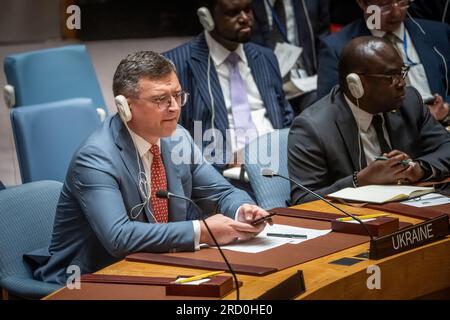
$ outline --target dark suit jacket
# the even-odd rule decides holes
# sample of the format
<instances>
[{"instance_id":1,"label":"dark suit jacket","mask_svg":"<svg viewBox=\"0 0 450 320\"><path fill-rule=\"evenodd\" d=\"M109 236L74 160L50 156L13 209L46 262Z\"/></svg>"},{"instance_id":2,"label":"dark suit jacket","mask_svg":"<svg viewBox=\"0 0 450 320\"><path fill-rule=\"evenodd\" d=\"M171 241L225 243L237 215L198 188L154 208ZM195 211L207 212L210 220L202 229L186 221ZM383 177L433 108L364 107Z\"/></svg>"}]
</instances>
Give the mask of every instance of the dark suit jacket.
<instances>
[{"instance_id":1,"label":"dark suit jacket","mask_svg":"<svg viewBox=\"0 0 450 320\"><path fill-rule=\"evenodd\" d=\"M179 80L183 89L190 93L187 104L183 107L180 122L194 137L194 121L200 122L202 135L206 130L211 129L212 105L209 93L207 76L209 51L203 32L191 41L165 53L166 57L173 61L176 66ZM293 117L293 111L284 94L282 87L282 81L278 64L275 56L271 50L252 43L245 43L244 48L250 69L263 101L269 118L274 128L279 129L287 127L291 124ZM229 127L227 112L223 95L217 73L214 67L214 63L211 61L210 81L212 94L214 98L215 120L215 128L222 132L222 137L226 138L226 131ZM222 153L220 164L217 160L214 164L216 168L223 169L231 155L229 150L225 153L226 142L222 150L215 150ZM203 148L207 147L212 141L203 141Z\"/></svg>"},{"instance_id":2,"label":"dark suit jacket","mask_svg":"<svg viewBox=\"0 0 450 320\"><path fill-rule=\"evenodd\" d=\"M450 27L445 24L433 21L417 19L416 20L421 26L426 35L424 35L417 25L410 19L406 19L404 23L414 44L416 50L424 67L428 82L432 93L437 93L441 95L445 101L450 102L450 92L447 91L447 78L450 82ZM340 31L325 38L322 43L319 53L318 92L318 99L328 94L333 86L338 84L338 63L341 52L347 43L354 38L361 36L371 35L363 19L359 19ZM432 47L436 47L445 58L448 67L446 72L444 63L442 59L435 51Z\"/></svg>"},{"instance_id":3,"label":"dark suit jacket","mask_svg":"<svg viewBox=\"0 0 450 320\"><path fill-rule=\"evenodd\" d=\"M303 7L303 1L297 0L292 0L299 42L299 46L303 47L302 57L302 61L308 74L312 75L317 73L317 55L320 42L318 37L325 37L330 33L329 0L305 0ZM255 19L255 24L251 41L270 48L273 44L273 39L271 39L271 29L268 22L267 12L264 3L267 0L253 0L252 7ZM308 17L311 24L312 31L309 26Z\"/></svg>"},{"instance_id":4,"label":"dark suit jacket","mask_svg":"<svg viewBox=\"0 0 450 320\"><path fill-rule=\"evenodd\" d=\"M332 89L331 93L311 106L295 118L288 137L288 167L290 177L322 195L326 195L347 187L353 187L352 178L353 172L359 169L358 132L356 122L340 88L337 86ZM388 133L392 148L405 152L414 160L421 160L431 165L435 170L437 179L450 175L450 135L431 115L428 108L424 107L420 96L414 88L407 87L403 106L395 113L385 113L386 128ZM291 184L291 199L294 204L308 201L317 200L304 192L295 185ZM366 167L364 153L362 152L362 167Z\"/></svg>"}]
</instances>

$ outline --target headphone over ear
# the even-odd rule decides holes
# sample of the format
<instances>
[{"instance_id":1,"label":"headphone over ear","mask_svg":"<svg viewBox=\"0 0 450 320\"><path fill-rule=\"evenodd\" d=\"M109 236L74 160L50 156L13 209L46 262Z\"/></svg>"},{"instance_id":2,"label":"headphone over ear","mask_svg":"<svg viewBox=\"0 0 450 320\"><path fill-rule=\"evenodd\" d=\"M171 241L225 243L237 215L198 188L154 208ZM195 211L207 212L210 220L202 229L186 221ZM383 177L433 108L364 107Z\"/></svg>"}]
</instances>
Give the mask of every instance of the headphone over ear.
<instances>
[{"instance_id":1,"label":"headphone over ear","mask_svg":"<svg viewBox=\"0 0 450 320\"><path fill-rule=\"evenodd\" d=\"M204 29L209 32L211 31L215 28L215 24L211 14L208 8L204 7L200 7L199 9L198 7L197 13L199 20Z\"/></svg>"},{"instance_id":2,"label":"headphone over ear","mask_svg":"<svg viewBox=\"0 0 450 320\"><path fill-rule=\"evenodd\" d=\"M355 99L359 99L363 97L364 95L364 88L362 84L361 80L358 74L354 73L351 73L346 76L347 85L350 92Z\"/></svg>"},{"instance_id":3,"label":"headphone over ear","mask_svg":"<svg viewBox=\"0 0 450 320\"><path fill-rule=\"evenodd\" d=\"M119 115L123 122L125 123L129 122L132 118L131 110L130 109L126 98L122 95L119 95L115 97L115 101Z\"/></svg>"}]
</instances>

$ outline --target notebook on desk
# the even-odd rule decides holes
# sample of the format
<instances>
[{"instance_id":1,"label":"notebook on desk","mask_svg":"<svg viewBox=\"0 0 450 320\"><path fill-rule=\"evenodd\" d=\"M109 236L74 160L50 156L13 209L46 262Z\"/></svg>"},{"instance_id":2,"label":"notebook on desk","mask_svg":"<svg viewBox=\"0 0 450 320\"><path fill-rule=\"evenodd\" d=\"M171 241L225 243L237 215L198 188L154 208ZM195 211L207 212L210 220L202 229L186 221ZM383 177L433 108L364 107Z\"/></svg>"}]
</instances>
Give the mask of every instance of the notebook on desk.
<instances>
[{"instance_id":1,"label":"notebook on desk","mask_svg":"<svg viewBox=\"0 0 450 320\"><path fill-rule=\"evenodd\" d=\"M391 202L404 200L413 198L427 194L435 191L434 187L407 186L403 185L370 185L356 188L346 188L328 195L328 197L335 199L341 199L349 201L354 201L372 203L381 204Z\"/></svg>"}]
</instances>

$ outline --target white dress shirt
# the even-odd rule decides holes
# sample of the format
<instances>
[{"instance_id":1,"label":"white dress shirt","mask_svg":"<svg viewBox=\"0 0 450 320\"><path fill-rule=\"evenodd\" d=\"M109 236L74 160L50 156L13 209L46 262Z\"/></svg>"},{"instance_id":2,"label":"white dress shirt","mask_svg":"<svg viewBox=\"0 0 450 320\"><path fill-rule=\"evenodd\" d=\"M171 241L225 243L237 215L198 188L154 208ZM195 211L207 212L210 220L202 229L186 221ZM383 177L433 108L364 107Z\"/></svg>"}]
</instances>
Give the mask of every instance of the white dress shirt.
<instances>
[{"instance_id":1,"label":"white dress shirt","mask_svg":"<svg viewBox=\"0 0 450 320\"><path fill-rule=\"evenodd\" d=\"M258 136L274 131L273 126L268 117L267 111L265 107L257 86L251 73L245 53L243 49L243 45L239 44L238 48L235 51L240 58L238 65L240 74L247 87L247 96L251 112L251 116L256 128ZM243 145L237 145L234 129L234 123L232 111L229 78L229 68L226 60L231 52L225 48L210 36L209 32L205 32L206 43L207 43L212 60L216 69L223 95L227 111L231 140L232 152L236 152L244 147Z\"/></svg>"},{"instance_id":2,"label":"white dress shirt","mask_svg":"<svg viewBox=\"0 0 450 320\"><path fill-rule=\"evenodd\" d=\"M376 156L381 156L381 150L376 131L372 123L372 119L374 115L369 113L358 107L354 104L344 95L345 99L349 106L359 129L359 134L361 138L367 165L374 161ZM389 146L392 147L386 128L385 124L385 120L382 114L378 114L383 118L382 124L383 130L383 134ZM360 170L363 168L357 168Z\"/></svg>"},{"instance_id":3,"label":"white dress shirt","mask_svg":"<svg viewBox=\"0 0 450 320\"><path fill-rule=\"evenodd\" d=\"M283 0L283 3L286 16L286 27L287 37L290 43L290 44L298 46L299 44L296 21L294 13L294 9L292 4L292 0ZM270 29L277 28L277 27L273 22L272 10L267 1L264 1L265 8L267 14L268 22ZM276 0L269 0L271 6L273 7Z\"/></svg>"},{"instance_id":4,"label":"white dress shirt","mask_svg":"<svg viewBox=\"0 0 450 320\"><path fill-rule=\"evenodd\" d=\"M400 26L393 34L397 37L396 42L397 51L401 54L404 62L408 63L407 55L413 63L417 63L417 65L411 67L408 74L407 78L412 86L417 89L423 99L431 97L433 95L430 88L426 75L424 67L420 60L420 59L408 32L405 28L403 22ZM384 31L378 30L374 29L376 30L371 30L372 35L378 37L383 37L387 33ZM405 53L404 43L406 40L407 57Z\"/></svg>"},{"instance_id":5,"label":"white dress shirt","mask_svg":"<svg viewBox=\"0 0 450 320\"><path fill-rule=\"evenodd\" d=\"M149 149L153 146L149 142L135 133L127 126L129 132L136 148L144 168L140 168L139 176L141 176L141 172L143 172L147 180L148 188L148 200L150 203L151 187L151 170L150 170L153 160L153 156ZM200 243L200 235L201 231L200 226L200 222L197 220L193 220L194 238L195 249L198 250L200 249L199 241ZM156 144L160 147L160 142L159 138ZM140 167L139 161L136 159L139 167Z\"/></svg>"}]
</instances>

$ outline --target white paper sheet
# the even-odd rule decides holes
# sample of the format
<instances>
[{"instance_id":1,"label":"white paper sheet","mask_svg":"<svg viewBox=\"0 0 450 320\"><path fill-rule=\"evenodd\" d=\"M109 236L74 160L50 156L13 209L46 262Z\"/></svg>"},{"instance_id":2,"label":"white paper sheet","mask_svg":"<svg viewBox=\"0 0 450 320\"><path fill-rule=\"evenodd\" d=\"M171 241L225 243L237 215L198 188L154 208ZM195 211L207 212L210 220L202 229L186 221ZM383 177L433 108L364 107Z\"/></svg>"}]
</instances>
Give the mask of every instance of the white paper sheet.
<instances>
[{"instance_id":1,"label":"white paper sheet","mask_svg":"<svg viewBox=\"0 0 450 320\"><path fill-rule=\"evenodd\" d=\"M298 77L291 77L291 81L297 88L303 92L309 92L317 89L317 74L313 76L300 78Z\"/></svg>"},{"instance_id":2,"label":"white paper sheet","mask_svg":"<svg viewBox=\"0 0 450 320\"><path fill-rule=\"evenodd\" d=\"M436 193L432 193L413 199L401 202L403 204L412 206L417 207L426 207L440 205L446 204L450 203L450 198Z\"/></svg>"},{"instance_id":3,"label":"white paper sheet","mask_svg":"<svg viewBox=\"0 0 450 320\"><path fill-rule=\"evenodd\" d=\"M331 232L331 230L320 230L296 227L284 225L274 224L273 226L267 225L265 229L260 234L254 238L246 241L238 241L234 243L222 246L221 247L222 249L226 249L234 251L250 253L256 253L271 249L288 243L295 244L321 236ZM292 238L272 237L268 237L266 233L300 234L308 237L305 239Z\"/></svg>"},{"instance_id":4,"label":"white paper sheet","mask_svg":"<svg viewBox=\"0 0 450 320\"><path fill-rule=\"evenodd\" d=\"M278 61L280 68L280 70L282 77L286 76L291 69L293 68L303 50L302 48L290 44L284 43L277 43L275 47L274 52Z\"/></svg>"}]
</instances>

